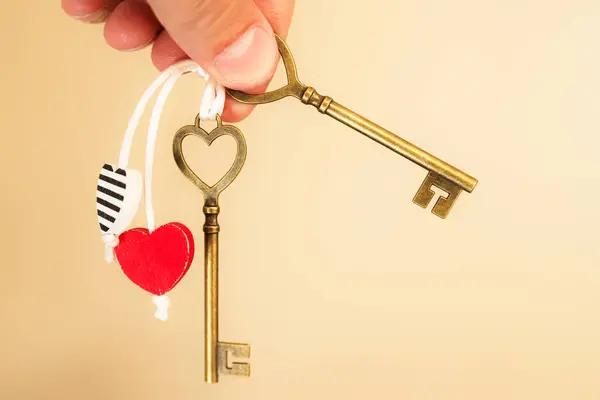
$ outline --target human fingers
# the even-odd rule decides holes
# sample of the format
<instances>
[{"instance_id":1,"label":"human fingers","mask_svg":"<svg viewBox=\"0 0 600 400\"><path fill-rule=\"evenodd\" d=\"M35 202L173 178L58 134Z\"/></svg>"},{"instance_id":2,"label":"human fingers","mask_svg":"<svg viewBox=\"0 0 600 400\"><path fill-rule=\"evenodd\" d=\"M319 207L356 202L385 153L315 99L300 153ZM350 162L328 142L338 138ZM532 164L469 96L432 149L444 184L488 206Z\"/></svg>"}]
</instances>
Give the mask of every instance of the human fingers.
<instances>
[{"instance_id":1,"label":"human fingers","mask_svg":"<svg viewBox=\"0 0 600 400\"><path fill-rule=\"evenodd\" d=\"M161 71L178 62L184 60L189 59L188 55L179 47L166 31L162 31L153 44L152 51L152 61L156 68ZM251 113L253 106L246 105L235 101L228 97L221 116L224 121L229 122L237 122L245 118Z\"/></svg>"},{"instance_id":2,"label":"human fingers","mask_svg":"<svg viewBox=\"0 0 600 400\"><path fill-rule=\"evenodd\" d=\"M145 47L154 41L162 29L160 24L147 2L143 0L124 0L117 6L108 18L104 27L104 36L107 43L112 47L118 50L125 51L131 51L140 49Z\"/></svg>"},{"instance_id":3,"label":"human fingers","mask_svg":"<svg viewBox=\"0 0 600 400\"><path fill-rule=\"evenodd\" d=\"M173 39L186 54L204 68L222 85L239 90L249 90L269 81L276 69L277 49L271 26L253 0L148 0L157 17Z\"/></svg>"}]
</instances>

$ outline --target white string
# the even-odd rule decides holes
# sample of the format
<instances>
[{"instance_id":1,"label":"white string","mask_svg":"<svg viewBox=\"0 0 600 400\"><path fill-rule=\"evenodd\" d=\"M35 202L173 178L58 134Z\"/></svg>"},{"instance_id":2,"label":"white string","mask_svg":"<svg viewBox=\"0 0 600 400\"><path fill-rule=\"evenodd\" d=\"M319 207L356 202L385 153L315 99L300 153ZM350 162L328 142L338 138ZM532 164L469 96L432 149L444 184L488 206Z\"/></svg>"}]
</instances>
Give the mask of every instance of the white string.
<instances>
[{"instance_id":1,"label":"white string","mask_svg":"<svg viewBox=\"0 0 600 400\"><path fill-rule=\"evenodd\" d=\"M194 72L206 81L207 83L200 109L200 118L204 120L214 120L217 114L221 114L223 110L225 99L225 90L223 86L217 83L196 63L190 60L185 60L173 65L161 73L151 85L146 90L141 97L129 122L121 148L118 166L123 169L127 168L134 135L146 107L150 99L156 91L171 76L175 73L179 73L184 74L190 72ZM207 92L215 94L211 96L206 96Z\"/></svg>"},{"instance_id":2,"label":"white string","mask_svg":"<svg viewBox=\"0 0 600 400\"><path fill-rule=\"evenodd\" d=\"M158 319L162 321L168 320L168 309L170 304L170 300L168 296L163 295L161 296L153 296L152 302L156 305L156 310L154 316Z\"/></svg>"},{"instance_id":3,"label":"white string","mask_svg":"<svg viewBox=\"0 0 600 400\"><path fill-rule=\"evenodd\" d=\"M154 93L167 79L171 75L171 70L167 69L157 77L151 86L147 88L139 101L133 114L129 121L128 125L122 145L119 160L118 167L122 169L126 169L128 164L132 144L134 135L147 104Z\"/></svg>"},{"instance_id":4,"label":"white string","mask_svg":"<svg viewBox=\"0 0 600 400\"><path fill-rule=\"evenodd\" d=\"M203 95L202 102L201 102L199 115L201 120L216 120L216 114L222 114L225 101L225 91L223 87L211 79L209 79Z\"/></svg>"},{"instance_id":5,"label":"white string","mask_svg":"<svg viewBox=\"0 0 600 400\"><path fill-rule=\"evenodd\" d=\"M225 101L225 90L223 86L216 82L197 64L189 59L173 65L159 75L155 80L145 91L139 101L132 116L129 121L122 144L119 158L118 167L122 169L127 169L135 132L147 105L154 93L163 85L153 109L148 132L145 159L145 199L148 230L152 232L155 228L155 220L151 194L154 156L160 118L167 99L176 82L182 75L192 72L204 79L207 84L203 94L199 112L200 120L215 120L217 115L223 112ZM153 296L153 302L157 307L154 317L164 321L168 319L169 298L164 294L163 296ZM102 236L106 247L105 258L107 263L111 263L114 258L114 248L118 246L119 241L117 233Z\"/></svg>"},{"instance_id":6,"label":"white string","mask_svg":"<svg viewBox=\"0 0 600 400\"><path fill-rule=\"evenodd\" d=\"M207 83L200 106L200 118L215 120L217 113L221 114L224 108L225 92L224 88L213 81L204 70L194 63L190 65L184 65L174 70L162 88L158 96L152 112L148 133L146 149L145 180L145 198L147 225L149 232L155 231L156 226L152 198L152 187L153 167L155 148L159 126L159 121L167 99L177 80L184 74L188 72L194 72L205 79Z\"/></svg>"},{"instance_id":7,"label":"white string","mask_svg":"<svg viewBox=\"0 0 600 400\"><path fill-rule=\"evenodd\" d=\"M155 219L151 194L151 188L153 172L153 167L155 148L158 130L158 125L165 102L177 79L181 76L181 72L176 72L166 81L159 94L152 113L148 133L146 149L145 182L145 199L146 209L147 227L150 233L155 230Z\"/></svg>"},{"instance_id":8,"label":"white string","mask_svg":"<svg viewBox=\"0 0 600 400\"><path fill-rule=\"evenodd\" d=\"M190 60L186 60L173 65L159 75L156 79L146 90L140 99L130 120L122 143L118 166L123 169L127 168L134 136L147 105L154 93L164 84L157 98L152 114L148 131L145 160L145 193L146 215L148 229L151 233L156 227L152 198L152 183L154 155L161 114L167 99L177 80L184 74L193 72L205 80L206 85L200 106L199 115L201 120L215 120L217 114L222 114L225 101L225 88L216 82L196 63ZM115 241L113 237L105 239L107 250L106 258L109 263L108 247L116 247Z\"/></svg>"},{"instance_id":9,"label":"white string","mask_svg":"<svg viewBox=\"0 0 600 400\"><path fill-rule=\"evenodd\" d=\"M114 260L114 249L119 243L119 239L117 235L113 234L103 234L102 238L105 244L105 259L106 263L111 264Z\"/></svg>"}]
</instances>

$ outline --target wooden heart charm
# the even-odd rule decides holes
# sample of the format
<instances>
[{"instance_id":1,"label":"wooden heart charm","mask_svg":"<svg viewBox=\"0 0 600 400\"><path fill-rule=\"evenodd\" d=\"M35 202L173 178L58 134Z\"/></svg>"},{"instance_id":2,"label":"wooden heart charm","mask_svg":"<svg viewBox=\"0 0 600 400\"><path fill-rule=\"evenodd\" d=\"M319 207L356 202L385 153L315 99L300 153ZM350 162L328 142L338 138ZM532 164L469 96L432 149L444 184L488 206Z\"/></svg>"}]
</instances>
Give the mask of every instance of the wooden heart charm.
<instances>
[{"instance_id":1,"label":"wooden heart charm","mask_svg":"<svg viewBox=\"0 0 600 400\"><path fill-rule=\"evenodd\" d=\"M142 177L139 171L131 169L122 169L115 165L107 164L103 165L97 181L96 205L99 227L103 234L113 234L117 235L124 231L129 226L135 215L140 203L142 192Z\"/></svg>"},{"instance_id":2,"label":"wooden heart charm","mask_svg":"<svg viewBox=\"0 0 600 400\"><path fill-rule=\"evenodd\" d=\"M221 119L217 115L217 127L209 133L198 125L200 121L197 116L195 125L190 125L180 128L173 139L173 151L175 160L177 165L186 178L202 191L206 201L212 202L216 203L221 192L229 186L238 175L245 162L247 152L247 148L245 140L240 130L233 126L229 125L222 125ZM212 186L207 185L188 165L183 154L182 145L183 139L188 136L195 136L201 138L209 146L218 138L222 136L230 136L236 141L237 147L237 151L236 156L232 165L222 178L218 182Z\"/></svg>"},{"instance_id":3,"label":"wooden heart charm","mask_svg":"<svg viewBox=\"0 0 600 400\"><path fill-rule=\"evenodd\" d=\"M116 257L124 273L130 280L143 289L157 296L161 296L173 289L185 275L193 261L194 253L194 243L192 234L188 228L179 223L169 223L158 228L151 233L146 228L136 228L123 232L119 237L119 243L115 250Z\"/></svg>"}]
</instances>

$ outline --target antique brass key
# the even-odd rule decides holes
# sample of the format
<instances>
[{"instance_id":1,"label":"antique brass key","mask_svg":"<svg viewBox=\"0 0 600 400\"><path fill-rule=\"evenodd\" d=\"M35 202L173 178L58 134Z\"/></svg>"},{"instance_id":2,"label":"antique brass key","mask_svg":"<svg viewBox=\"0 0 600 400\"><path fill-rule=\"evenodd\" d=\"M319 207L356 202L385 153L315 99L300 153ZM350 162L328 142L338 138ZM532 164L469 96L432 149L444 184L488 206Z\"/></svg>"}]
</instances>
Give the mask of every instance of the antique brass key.
<instances>
[{"instance_id":1,"label":"antique brass key","mask_svg":"<svg viewBox=\"0 0 600 400\"><path fill-rule=\"evenodd\" d=\"M246 362L233 361L232 359L250 359L250 348L249 344L219 342L218 317L218 236L220 229L217 218L220 210L218 203L219 196L223 190L227 188L239 173L245 161L247 149L244 137L236 127L222 124L221 119L217 115L217 128L208 133L200 127L198 116L194 125L181 127L173 139L173 151L176 164L184 175L203 193L204 199L203 211L205 215L205 223L203 228L205 236L205 381L211 383L218 383L219 374L250 376L250 364ZM183 155L182 148L183 139L189 136L195 136L204 140L209 146L219 137L227 135L233 137L237 144L237 153L233 164L226 174L213 186L209 186L196 175L187 164Z\"/></svg>"},{"instance_id":2,"label":"antique brass key","mask_svg":"<svg viewBox=\"0 0 600 400\"><path fill-rule=\"evenodd\" d=\"M413 199L414 203L424 208L428 206L435 194L430 187L435 186L447 192L447 197L440 197L432 209L433 214L445 219L462 191L473 192L478 180L441 160L334 101L330 97L321 95L312 87L307 86L299 81L295 64L291 52L282 38L276 35L279 49L285 66L288 82L286 86L267 93L255 95L228 89L228 93L237 101L248 104L262 104L276 101L289 96L298 98L305 104L314 106L322 113L330 116L428 170L428 174Z\"/></svg>"}]
</instances>

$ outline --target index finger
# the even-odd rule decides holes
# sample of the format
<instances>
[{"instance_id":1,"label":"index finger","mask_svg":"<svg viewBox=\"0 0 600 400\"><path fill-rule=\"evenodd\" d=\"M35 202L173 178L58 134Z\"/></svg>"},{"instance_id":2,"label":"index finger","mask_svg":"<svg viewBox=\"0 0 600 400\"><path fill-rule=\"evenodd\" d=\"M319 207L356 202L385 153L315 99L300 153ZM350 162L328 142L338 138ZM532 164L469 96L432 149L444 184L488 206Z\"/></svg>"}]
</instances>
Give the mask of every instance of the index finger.
<instances>
[{"instance_id":1,"label":"index finger","mask_svg":"<svg viewBox=\"0 0 600 400\"><path fill-rule=\"evenodd\" d=\"M110 14L121 1L122 0L61 0L61 5L66 14L72 17L86 22L95 23L104 22Z\"/></svg>"}]
</instances>

